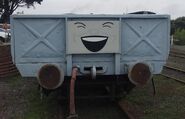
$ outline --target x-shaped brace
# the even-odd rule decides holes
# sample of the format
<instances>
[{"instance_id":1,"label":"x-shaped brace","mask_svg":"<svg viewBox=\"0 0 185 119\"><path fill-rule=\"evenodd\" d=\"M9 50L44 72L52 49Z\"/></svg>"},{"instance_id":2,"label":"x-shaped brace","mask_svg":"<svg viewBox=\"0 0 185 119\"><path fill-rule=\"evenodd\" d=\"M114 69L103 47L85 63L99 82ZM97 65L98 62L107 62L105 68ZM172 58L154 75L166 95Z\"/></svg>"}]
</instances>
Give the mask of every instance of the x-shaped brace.
<instances>
[{"instance_id":1,"label":"x-shaped brace","mask_svg":"<svg viewBox=\"0 0 185 119\"><path fill-rule=\"evenodd\" d=\"M135 29L137 28L135 28L131 25L129 23L125 22L130 28L139 38L140 39L131 46L128 50L126 50L128 51L123 54L127 54L131 51L139 44L143 41L150 45L154 50L161 54L161 51L150 41L148 37L156 27L157 27L162 23L160 22L156 24L149 30L148 31L146 34L143 34L137 30Z\"/></svg>"},{"instance_id":2,"label":"x-shaped brace","mask_svg":"<svg viewBox=\"0 0 185 119\"><path fill-rule=\"evenodd\" d=\"M22 55L23 56L29 52L40 43L42 42L43 43L49 48L51 49L58 54L62 54L59 52L58 51L52 44L51 46L51 44L47 39L47 37L52 31L53 30L62 22L60 21L57 22L53 25L45 32L41 34L39 33L34 29L28 25L22 22L21 22L26 29L32 33L32 34L36 39L25 51Z\"/></svg>"}]
</instances>

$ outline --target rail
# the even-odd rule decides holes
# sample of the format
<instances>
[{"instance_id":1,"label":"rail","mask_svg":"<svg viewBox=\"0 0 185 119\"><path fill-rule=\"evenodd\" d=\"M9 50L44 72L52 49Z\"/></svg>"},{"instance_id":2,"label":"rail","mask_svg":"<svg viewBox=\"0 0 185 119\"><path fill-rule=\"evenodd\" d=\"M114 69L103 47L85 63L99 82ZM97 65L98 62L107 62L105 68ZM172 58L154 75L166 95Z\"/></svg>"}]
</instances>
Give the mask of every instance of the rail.
<instances>
[{"instance_id":1,"label":"rail","mask_svg":"<svg viewBox=\"0 0 185 119\"><path fill-rule=\"evenodd\" d=\"M138 117L135 117L132 112L131 110L130 112L130 107L128 107L128 103L126 106L126 102L122 103L123 102L118 102L119 109L120 108L123 112L124 113L125 113L128 119L138 119Z\"/></svg>"},{"instance_id":2,"label":"rail","mask_svg":"<svg viewBox=\"0 0 185 119\"><path fill-rule=\"evenodd\" d=\"M185 80L183 80L183 77L185 79L185 71L181 69L175 67L167 66L165 64L164 69L161 75L165 77L170 78L181 83L185 84Z\"/></svg>"},{"instance_id":3,"label":"rail","mask_svg":"<svg viewBox=\"0 0 185 119\"><path fill-rule=\"evenodd\" d=\"M170 52L170 56L176 57L183 58L185 59L185 53L183 51L179 51L171 50Z\"/></svg>"}]
</instances>

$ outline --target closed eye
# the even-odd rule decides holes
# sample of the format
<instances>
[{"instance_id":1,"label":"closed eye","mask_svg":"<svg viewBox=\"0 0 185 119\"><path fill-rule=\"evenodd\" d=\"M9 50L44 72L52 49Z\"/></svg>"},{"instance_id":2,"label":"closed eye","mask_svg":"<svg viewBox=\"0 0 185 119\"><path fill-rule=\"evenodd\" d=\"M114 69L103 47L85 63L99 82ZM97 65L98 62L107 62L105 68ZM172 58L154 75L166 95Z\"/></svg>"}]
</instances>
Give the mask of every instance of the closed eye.
<instances>
[{"instance_id":1,"label":"closed eye","mask_svg":"<svg viewBox=\"0 0 185 119\"><path fill-rule=\"evenodd\" d=\"M74 23L77 27L78 28L86 28L86 25L84 23L80 22L76 22Z\"/></svg>"},{"instance_id":2,"label":"closed eye","mask_svg":"<svg viewBox=\"0 0 185 119\"><path fill-rule=\"evenodd\" d=\"M114 25L114 23L110 22L106 22L102 24L103 27L112 28L110 27Z\"/></svg>"}]
</instances>

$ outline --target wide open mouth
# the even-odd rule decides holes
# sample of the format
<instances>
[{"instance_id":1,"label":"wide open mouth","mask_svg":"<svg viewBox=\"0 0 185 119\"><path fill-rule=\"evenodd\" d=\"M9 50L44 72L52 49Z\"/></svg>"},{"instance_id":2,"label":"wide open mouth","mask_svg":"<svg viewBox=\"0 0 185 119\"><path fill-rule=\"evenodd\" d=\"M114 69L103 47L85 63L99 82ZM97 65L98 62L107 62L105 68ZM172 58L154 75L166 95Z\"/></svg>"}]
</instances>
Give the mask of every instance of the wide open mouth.
<instances>
[{"instance_id":1,"label":"wide open mouth","mask_svg":"<svg viewBox=\"0 0 185 119\"><path fill-rule=\"evenodd\" d=\"M100 51L105 45L108 39L108 37L106 36L83 36L85 37L81 37L81 39L84 45L89 51L96 52Z\"/></svg>"}]
</instances>

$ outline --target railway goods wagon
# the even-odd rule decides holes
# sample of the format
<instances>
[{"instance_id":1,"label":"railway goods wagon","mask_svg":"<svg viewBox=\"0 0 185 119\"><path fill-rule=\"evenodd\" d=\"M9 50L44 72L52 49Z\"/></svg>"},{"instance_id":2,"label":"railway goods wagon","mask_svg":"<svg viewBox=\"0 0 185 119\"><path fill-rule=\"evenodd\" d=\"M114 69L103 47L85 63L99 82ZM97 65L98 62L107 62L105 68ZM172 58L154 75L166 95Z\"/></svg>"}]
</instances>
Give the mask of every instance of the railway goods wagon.
<instances>
[{"instance_id":1,"label":"railway goods wagon","mask_svg":"<svg viewBox=\"0 0 185 119\"><path fill-rule=\"evenodd\" d=\"M64 15L15 15L11 16L11 26L12 30L11 49L13 60L17 67L23 77L37 77L39 84L46 89L55 89L59 87L67 77L74 75L75 76L83 76L90 75L93 79L100 75L103 76L117 76L128 75L129 80L136 85L143 85L149 80L150 80L153 74L159 74L162 70L164 64L165 64L169 54L170 42L170 19L169 15L143 14L109 15L84 15L66 14ZM77 74L71 70L75 68L79 71Z\"/></svg>"}]
</instances>

